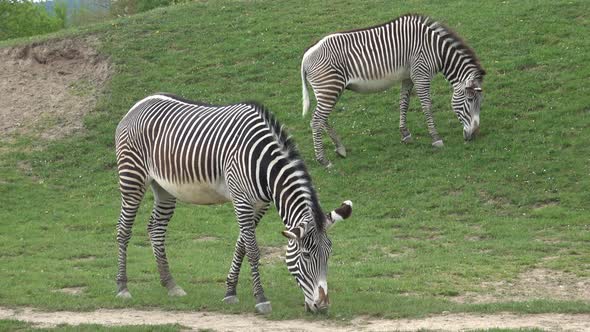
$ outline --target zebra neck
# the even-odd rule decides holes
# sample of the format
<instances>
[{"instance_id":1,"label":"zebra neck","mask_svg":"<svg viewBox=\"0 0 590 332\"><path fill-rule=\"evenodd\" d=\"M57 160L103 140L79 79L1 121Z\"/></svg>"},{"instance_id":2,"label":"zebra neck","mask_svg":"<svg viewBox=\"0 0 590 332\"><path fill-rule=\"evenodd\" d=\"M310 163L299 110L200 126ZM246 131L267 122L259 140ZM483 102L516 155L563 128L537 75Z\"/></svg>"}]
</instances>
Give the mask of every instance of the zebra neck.
<instances>
[{"instance_id":1,"label":"zebra neck","mask_svg":"<svg viewBox=\"0 0 590 332\"><path fill-rule=\"evenodd\" d=\"M315 196L308 173L302 166L301 161L286 162L284 166L277 169L277 173L273 172L268 172L272 175L268 182L271 195L274 203L287 229L291 229L299 225L300 222L313 220L313 213ZM273 173L277 175L272 177Z\"/></svg>"},{"instance_id":2,"label":"zebra neck","mask_svg":"<svg viewBox=\"0 0 590 332\"><path fill-rule=\"evenodd\" d=\"M439 69L448 81L453 85L466 80L469 75L483 76L485 72L481 66L475 53L459 36L442 24L438 22L434 22L428 25L432 32L436 35L431 46Z\"/></svg>"},{"instance_id":3,"label":"zebra neck","mask_svg":"<svg viewBox=\"0 0 590 332\"><path fill-rule=\"evenodd\" d=\"M467 56L460 54L448 54L446 59L442 59L442 72L446 79L454 86L459 83L466 81L470 77L476 76L477 67L476 67Z\"/></svg>"},{"instance_id":4,"label":"zebra neck","mask_svg":"<svg viewBox=\"0 0 590 332\"><path fill-rule=\"evenodd\" d=\"M453 42L452 40L447 40L440 44L438 52L441 54L440 63L440 70L448 81L454 86L469 79L481 78L485 73L472 51L465 50L456 48L457 42Z\"/></svg>"}]
</instances>

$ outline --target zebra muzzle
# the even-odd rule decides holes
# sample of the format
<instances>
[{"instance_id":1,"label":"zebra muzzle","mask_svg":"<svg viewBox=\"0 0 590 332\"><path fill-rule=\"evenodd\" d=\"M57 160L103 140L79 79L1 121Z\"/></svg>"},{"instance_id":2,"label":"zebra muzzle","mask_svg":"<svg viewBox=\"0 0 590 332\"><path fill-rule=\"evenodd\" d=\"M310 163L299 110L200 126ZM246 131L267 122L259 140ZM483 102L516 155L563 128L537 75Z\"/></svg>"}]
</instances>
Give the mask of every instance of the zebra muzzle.
<instances>
[{"instance_id":1,"label":"zebra muzzle","mask_svg":"<svg viewBox=\"0 0 590 332\"><path fill-rule=\"evenodd\" d=\"M318 303L320 307L326 307L330 304L328 295L326 294L323 288L323 287L320 286L319 289L319 303Z\"/></svg>"}]
</instances>

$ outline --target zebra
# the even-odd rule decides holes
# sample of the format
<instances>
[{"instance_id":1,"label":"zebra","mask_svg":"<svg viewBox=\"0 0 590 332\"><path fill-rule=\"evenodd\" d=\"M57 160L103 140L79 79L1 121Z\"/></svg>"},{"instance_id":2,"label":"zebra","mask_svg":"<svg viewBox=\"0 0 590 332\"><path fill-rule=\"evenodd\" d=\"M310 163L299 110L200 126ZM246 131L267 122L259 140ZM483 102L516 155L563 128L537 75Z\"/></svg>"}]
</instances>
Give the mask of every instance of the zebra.
<instances>
[{"instance_id":1,"label":"zebra","mask_svg":"<svg viewBox=\"0 0 590 332\"><path fill-rule=\"evenodd\" d=\"M303 291L306 311L326 311L329 304L327 281L327 263L331 250L331 243L326 231L335 223L350 216L353 202L346 201L338 208L327 214L323 213L309 175L292 139L270 112L258 103L240 103L224 106L215 106L188 100L169 94L161 93L144 98L132 107L117 126L115 140L121 202L121 211L117 226L118 258L117 297L126 298L132 297L127 287L126 252L135 218L148 184L154 192L154 205L148 225L148 232L162 285L166 287L170 296L182 296L187 294L175 281L170 272L165 250L166 228L174 212L177 200L200 205L219 204L232 201L240 230L226 284L225 303L238 303L236 288L243 259L246 255L250 264L257 313L271 313L271 306L264 293L258 267L260 255L254 230L272 202L275 206L285 225L284 236L288 238L286 258L287 267Z\"/></svg>"},{"instance_id":2,"label":"zebra","mask_svg":"<svg viewBox=\"0 0 590 332\"><path fill-rule=\"evenodd\" d=\"M400 100L400 122L399 126L402 142L409 143L412 139L411 134L406 125L406 117L411 91L415 85L434 147L443 147L443 140L436 130L431 109L430 87L432 78L440 71L453 86L452 107L463 126L465 140L472 140L479 132L479 116L482 97L482 83L485 72L474 52L457 34L441 23L424 16L412 14L407 14L389 22L368 28L331 34L326 36L308 48L304 53L301 64L301 71L303 102L303 117L309 111L310 103L306 81L310 84L318 102L311 121L315 157L323 166L332 166L325 155L322 139L323 130L327 132L336 148L336 153L342 157L346 157L346 150L339 137L327 120L344 89L365 93L384 91L396 82L401 81Z\"/></svg>"}]
</instances>

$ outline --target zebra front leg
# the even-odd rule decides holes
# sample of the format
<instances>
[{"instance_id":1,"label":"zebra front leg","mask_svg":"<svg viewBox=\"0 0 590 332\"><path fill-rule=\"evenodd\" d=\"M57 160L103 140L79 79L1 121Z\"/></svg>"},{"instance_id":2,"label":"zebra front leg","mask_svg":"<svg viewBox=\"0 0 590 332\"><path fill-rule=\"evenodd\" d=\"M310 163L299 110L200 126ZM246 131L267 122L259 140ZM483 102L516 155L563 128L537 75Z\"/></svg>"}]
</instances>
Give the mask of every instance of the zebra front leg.
<instances>
[{"instance_id":1,"label":"zebra front leg","mask_svg":"<svg viewBox=\"0 0 590 332\"><path fill-rule=\"evenodd\" d=\"M260 278L259 267L260 252L257 243L255 233L256 224L254 220L255 216L255 209L250 203L242 201L234 201L234 206L240 229L240 239L244 242L245 252L251 267L253 292L256 302L255 308L257 313L266 314L270 313L272 311L270 302L266 299Z\"/></svg>"},{"instance_id":2,"label":"zebra front leg","mask_svg":"<svg viewBox=\"0 0 590 332\"><path fill-rule=\"evenodd\" d=\"M151 217L148 226L148 232L160 276L161 285L167 288L169 296L183 296L187 294L182 288L177 285L169 270L169 266L165 250L165 237L168 224L174 213L176 202L176 198L167 192L160 186L156 182L152 182L152 187L155 199Z\"/></svg>"},{"instance_id":3,"label":"zebra front leg","mask_svg":"<svg viewBox=\"0 0 590 332\"><path fill-rule=\"evenodd\" d=\"M230 304L234 304L239 302L237 295L237 287L239 275L244 256L246 251L245 246L242 239L240 234L237 241L230 269L226 281L226 293L224 297L223 302Z\"/></svg>"},{"instance_id":4,"label":"zebra front leg","mask_svg":"<svg viewBox=\"0 0 590 332\"><path fill-rule=\"evenodd\" d=\"M234 304L239 302L237 295L237 285L240 271L241 267L246 251L244 243L240 235L238 238L236 242L236 246L229 273L226 280L226 285L227 289L223 301L228 304ZM268 211L269 203L264 203L256 209L256 211L254 219L256 228L262 216Z\"/></svg>"},{"instance_id":5,"label":"zebra front leg","mask_svg":"<svg viewBox=\"0 0 590 332\"><path fill-rule=\"evenodd\" d=\"M444 146L442 138L439 135L435 127L433 115L431 108L432 108L430 93L430 79L421 79L420 83L416 83L416 91L421 103L422 108L424 115L425 115L429 133L432 139L432 146L439 148Z\"/></svg>"},{"instance_id":6,"label":"zebra front leg","mask_svg":"<svg viewBox=\"0 0 590 332\"><path fill-rule=\"evenodd\" d=\"M250 227L248 227L241 233L245 243L246 252L251 268L253 286L253 292L256 303L255 308L257 313L264 314L268 314L272 311L271 304L265 296L260 277L259 268L260 253L255 236L255 230Z\"/></svg>"},{"instance_id":7,"label":"zebra front leg","mask_svg":"<svg viewBox=\"0 0 590 332\"><path fill-rule=\"evenodd\" d=\"M334 144L336 153L343 158L346 158L347 154L346 149L342 143L339 137L333 127L326 120L325 127L326 131Z\"/></svg>"},{"instance_id":8,"label":"zebra front leg","mask_svg":"<svg viewBox=\"0 0 590 332\"><path fill-rule=\"evenodd\" d=\"M400 99L399 103L400 109L400 122L399 126L401 137L402 143L412 143L412 137L410 132L407 127L407 122L406 118L409 105L411 91L413 87L413 83L410 78L402 81L402 86L400 92Z\"/></svg>"},{"instance_id":9,"label":"zebra front leg","mask_svg":"<svg viewBox=\"0 0 590 332\"><path fill-rule=\"evenodd\" d=\"M123 190L123 184L121 179L122 204L121 211L117 226L118 258L118 271L116 279L117 283L117 297L122 298L132 298L127 286L127 275L126 271L127 257L127 247L132 234L132 227L140 204L144 193L144 188L139 188L130 183L125 183L125 190Z\"/></svg>"},{"instance_id":10,"label":"zebra front leg","mask_svg":"<svg viewBox=\"0 0 590 332\"><path fill-rule=\"evenodd\" d=\"M311 123L313 141L315 156L317 161L324 167L329 168L332 166L331 162L326 158L324 149L323 138L323 131L325 127L325 119L323 119L318 115L318 111L316 110L313 115Z\"/></svg>"}]
</instances>

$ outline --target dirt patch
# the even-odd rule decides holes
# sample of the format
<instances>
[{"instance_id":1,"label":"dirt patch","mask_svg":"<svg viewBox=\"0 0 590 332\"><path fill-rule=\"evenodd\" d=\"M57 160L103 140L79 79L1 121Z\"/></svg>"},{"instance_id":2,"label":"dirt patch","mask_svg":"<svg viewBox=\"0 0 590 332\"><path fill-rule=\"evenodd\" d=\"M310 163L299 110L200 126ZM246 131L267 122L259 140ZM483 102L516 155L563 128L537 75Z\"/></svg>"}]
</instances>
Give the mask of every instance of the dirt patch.
<instances>
[{"instance_id":1,"label":"dirt patch","mask_svg":"<svg viewBox=\"0 0 590 332\"><path fill-rule=\"evenodd\" d=\"M389 247L372 245L373 246L369 246L369 251L374 252L380 252L382 256L382 257L386 257L394 259L399 259L397 258L405 257L414 253L415 249L407 247L403 247L398 250L399 249L393 249Z\"/></svg>"},{"instance_id":2,"label":"dirt patch","mask_svg":"<svg viewBox=\"0 0 590 332\"><path fill-rule=\"evenodd\" d=\"M200 236L193 239L194 242L208 242L215 241L219 240L219 238L214 236Z\"/></svg>"},{"instance_id":3,"label":"dirt patch","mask_svg":"<svg viewBox=\"0 0 590 332\"><path fill-rule=\"evenodd\" d=\"M260 248L261 257L260 260L261 264L273 264L279 262L285 262L285 257L287 249L287 246L264 246Z\"/></svg>"},{"instance_id":4,"label":"dirt patch","mask_svg":"<svg viewBox=\"0 0 590 332\"><path fill-rule=\"evenodd\" d=\"M8 140L16 134L26 134L45 139L55 139L69 134L83 127L83 115L94 108L98 95L111 74L111 67L105 57L98 54L96 50L98 39L91 37L83 39L53 40L21 46L0 49L0 109L0 140Z\"/></svg>"},{"instance_id":5,"label":"dirt patch","mask_svg":"<svg viewBox=\"0 0 590 332\"><path fill-rule=\"evenodd\" d=\"M535 268L519 275L515 280L494 282L486 282L481 285L482 293L469 293L459 296L450 298L451 300L460 303L488 303L514 301L526 301L538 299L565 300L574 301L578 300L583 301L590 301L590 279L578 277L574 274L542 268Z\"/></svg>"},{"instance_id":6,"label":"dirt patch","mask_svg":"<svg viewBox=\"0 0 590 332\"><path fill-rule=\"evenodd\" d=\"M536 238L535 241L539 241L546 244L553 245L557 245L562 243L562 241L558 239L548 238Z\"/></svg>"},{"instance_id":7,"label":"dirt patch","mask_svg":"<svg viewBox=\"0 0 590 332\"><path fill-rule=\"evenodd\" d=\"M466 236L463 238L467 241L474 242L480 241L483 241L487 239L487 237L482 235L475 235L471 236Z\"/></svg>"},{"instance_id":8,"label":"dirt patch","mask_svg":"<svg viewBox=\"0 0 590 332\"><path fill-rule=\"evenodd\" d=\"M29 177L33 180L33 181L42 183L42 181L38 176L34 175L33 170L33 168L30 162L26 161L18 161L16 166L20 173Z\"/></svg>"},{"instance_id":9,"label":"dirt patch","mask_svg":"<svg viewBox=\"0 0 590 332\"><path fill-rule=\"evenodd\" d=\"M554 207L559 205L559 201L553 200L549 200L547 201L539 202L533 205L533 210L539 210L544 209L550 207Z\"/></svg>"},{"instance_id":10,"label":"dirt patch","mask_svg":"<svg viewBox=\"0 0 590 332\"><path fill-rule=\"evenodd\" d=\"M84 286L79 286L81 287L67 287L55 290L54 291L54 292L63 293L65 294L77 296L82 294L88 288Z\"/></svg>"},{"instance_id":11,"label":"dirt patch","mask_svg":"<svg viewBox=\"0 0 590 332\"><path fill-rule=\"evenodd\" d=\"M96 260L96 256L88 255L83 255L85 256L80 256L71 258L72 261L77 262L87 262L94 261Z\"/></svg>"},{"instance_id":12,"label":"dirt patch","mask_svg":"<svg viewBox=\"0 0 590 332\"><path fill-rule=\"evenodd\" d=\"M206 312L195 312L119 309L102 309L90 312L41 312L31 308L11 309L0 307L0 319L11 319L32 323L40 327L52 327L62 324L74 325L87 324L95 324L111 326L178 324L191 330L198 330L209 329L216 331L312 331L317 332L340 331L413 331L426 330L449 331L460 331L478 329L503 328L517 329L522 328L535 328L554 331L562 330L573 331L590 331L590 314L578 314L574 315L558 314L521 315L507 314L484 315L466 314L451 314L435 316L422 319L408 319L392 320L374 319L363 317L352 320L349 325L336 325L330 322L295 320L269 321L259 316L245 314L235 315Z\"/></svg>"},{"instance_id":13,"label":"dirt patch","mask_svg":"<svg viewBox=\"0 0 590 332\"><path fill-rule=\"evenodd\" d=\"M503 197L499 196L494 196L491 194L485 191L481 190L482 191L479 191L480 200L484 202L487 205L491 205L499 207L507 206L511 206L511 202L507 199Z\"/></svg>"}]
</instances>

